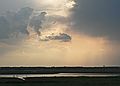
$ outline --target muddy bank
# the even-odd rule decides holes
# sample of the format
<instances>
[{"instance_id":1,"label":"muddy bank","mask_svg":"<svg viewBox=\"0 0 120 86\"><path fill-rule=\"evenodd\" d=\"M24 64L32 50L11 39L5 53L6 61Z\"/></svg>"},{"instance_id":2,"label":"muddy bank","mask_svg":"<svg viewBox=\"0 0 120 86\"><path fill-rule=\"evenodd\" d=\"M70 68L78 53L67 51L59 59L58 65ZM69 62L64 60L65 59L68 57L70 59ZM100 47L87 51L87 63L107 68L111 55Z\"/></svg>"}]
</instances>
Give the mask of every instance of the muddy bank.
<instances>
[{"instance_id":1,"label":"muddy bank","mask_svg":"<svg viewBox=\"0 0 120 86\"><path fill-rule=\"evenodd\" d=\"M111 73L120 74L120 67L0 67L0 74L50 74L65 73Z\"/></svg>"}]
</instances>

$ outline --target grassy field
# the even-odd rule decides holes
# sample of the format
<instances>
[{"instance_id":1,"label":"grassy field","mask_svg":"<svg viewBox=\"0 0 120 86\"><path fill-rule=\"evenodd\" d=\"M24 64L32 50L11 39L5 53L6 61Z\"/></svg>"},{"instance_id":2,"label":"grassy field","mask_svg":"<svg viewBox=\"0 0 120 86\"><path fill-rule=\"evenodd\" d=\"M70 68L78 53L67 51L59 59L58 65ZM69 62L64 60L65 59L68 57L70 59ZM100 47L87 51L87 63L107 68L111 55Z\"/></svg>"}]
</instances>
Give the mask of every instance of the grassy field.
<instances>
[{"instance_id":1,"label":"grassy field","mask_svg":"<svg viewBox=\"0 0 120 86\"><path fill-rule=\"evenodd\" d=\"M120 86L120 77L56 77L52 78L54 77L50 78L51 77L47 78L37 78L33 77L35 78L26 78L26 80L24 81L20 81L16 79L16 80L14 79L10 81L10 79L7 80L7 78L3 80L4 79L0 79L1 80L5 81L4 82L0 82L0 86Z\"/></svg>"}]
</instances>

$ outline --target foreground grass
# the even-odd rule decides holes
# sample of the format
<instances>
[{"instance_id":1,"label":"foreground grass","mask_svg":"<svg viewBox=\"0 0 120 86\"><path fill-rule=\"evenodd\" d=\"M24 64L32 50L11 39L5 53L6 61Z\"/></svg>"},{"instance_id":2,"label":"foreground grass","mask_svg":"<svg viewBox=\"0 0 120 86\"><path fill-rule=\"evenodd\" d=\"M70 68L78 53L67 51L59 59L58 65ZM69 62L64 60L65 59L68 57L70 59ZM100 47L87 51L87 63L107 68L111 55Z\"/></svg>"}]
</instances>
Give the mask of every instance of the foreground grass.
<instances>
[{"instance_id":1,"label":"foreground grass","mask_svg":"<svg viewBox=\"0 0 120 86\"><path fill-rule=\"evenodd\" d=\"M120 77L60 77L44 78L37 78L33 77L35 78L26 78L26 79L25 81L21 81L17 80L15 82L15 78L12 82L12 79L11 82L9 78L9 80L6 79L8 78L4 79L6 81L0 83L0 86L120 86ZM0 79L1 80L3 80L3 79Z\"/></svg>"}]
</instances>

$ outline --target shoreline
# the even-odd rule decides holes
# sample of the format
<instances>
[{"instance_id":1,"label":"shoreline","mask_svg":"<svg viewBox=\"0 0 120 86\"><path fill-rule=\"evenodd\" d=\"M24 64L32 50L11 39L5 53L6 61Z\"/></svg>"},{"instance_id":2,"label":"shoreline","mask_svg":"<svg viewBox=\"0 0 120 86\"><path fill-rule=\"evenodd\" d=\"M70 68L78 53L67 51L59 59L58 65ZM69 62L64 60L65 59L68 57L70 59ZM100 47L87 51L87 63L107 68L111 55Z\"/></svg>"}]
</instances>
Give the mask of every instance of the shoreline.
<instances>
[{"instance_id":1,"label":"shoreline","mask_svg":"<svg viewBox=\"0 0 120 86\"><path fill-rule=\"evenodd\" d=\"M115 74L120 74L120 67L0 67L0 74L51 74L66 73L100 73Z\"/></svg>"}]
</instances>

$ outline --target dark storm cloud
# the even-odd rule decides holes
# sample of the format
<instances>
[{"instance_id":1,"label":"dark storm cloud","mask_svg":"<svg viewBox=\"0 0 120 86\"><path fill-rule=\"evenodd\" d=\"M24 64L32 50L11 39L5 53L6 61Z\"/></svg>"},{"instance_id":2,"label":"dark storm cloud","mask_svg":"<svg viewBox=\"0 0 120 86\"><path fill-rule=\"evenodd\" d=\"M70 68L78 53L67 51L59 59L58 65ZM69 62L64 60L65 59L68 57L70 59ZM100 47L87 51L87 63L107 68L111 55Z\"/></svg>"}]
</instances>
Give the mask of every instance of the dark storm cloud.
<instances>
[{"instance_id":1,"label":"dark storm cloud","mask_svg":"<svg viewBox=\"0 0 120 86\"><path fill-rule=\"evenodd\" d=\"M0 0L0 14L2 14L6 12L7 11L16 11L23 7L27 7L25 6L31 7L32 5L33 0Z\"/></svg>"},{"instance_id":2,"label":"dark storm cloud","mask_svg":"<svg viewBox=\"0 0 120 86\"><path fill-rule=\"evenodd\" d=\"M33 9L28 7L24 7L26 8L23 8L17 12L16 13L12 12L7 11L9 12L5 12L7 13L3 16L0 16L0 39L5 39L9 38L11 34L16 33L16 34L20 32L24 34L25 34L29 33L27 31L27 27L29 19L29 18L31 15L33 11Z\"/></svg>"},{"instance_id":3,"label":"dark storm cloud","mask_svg":"<svg viewBox=\"0 0 120 86\"><path fill-rule=\"evenodd\" d=\"M76 5L72 10L73 13L71 17L72 17L73 25L73 30L85 33L86 34L88 34L92 36L104 36L110 38L108 39L116 40L120 40L120 0L76 0Z\"/></svg>"},{"instance_id":4,"label":"dark storm cloud","mask_svg":"<svg viewBox=\"0 0 120 86\"><path fill-rule=\"evenodd\" d=\"M13 28L17 30L18 32L25 33L26 35L27 31L27 26L29 21L29 17L30 17L33 11L33 9L28 7L24 7L26 8L23 8L19 11L17 12L13 18L13 21L14 23L10 25L13 25Z\"/></svg>"},{"instance_id":5,"label":"dark storm cloud","mask_svg":"<svg viewBox=\"0 0 120 86\"><path fill-rule=\"evenodd\" d=\"M10 29L9 24L5 17L4 16L0 16L0 39L4 39L9 37L9 35Z\"/></svg>"}]
</instances>

